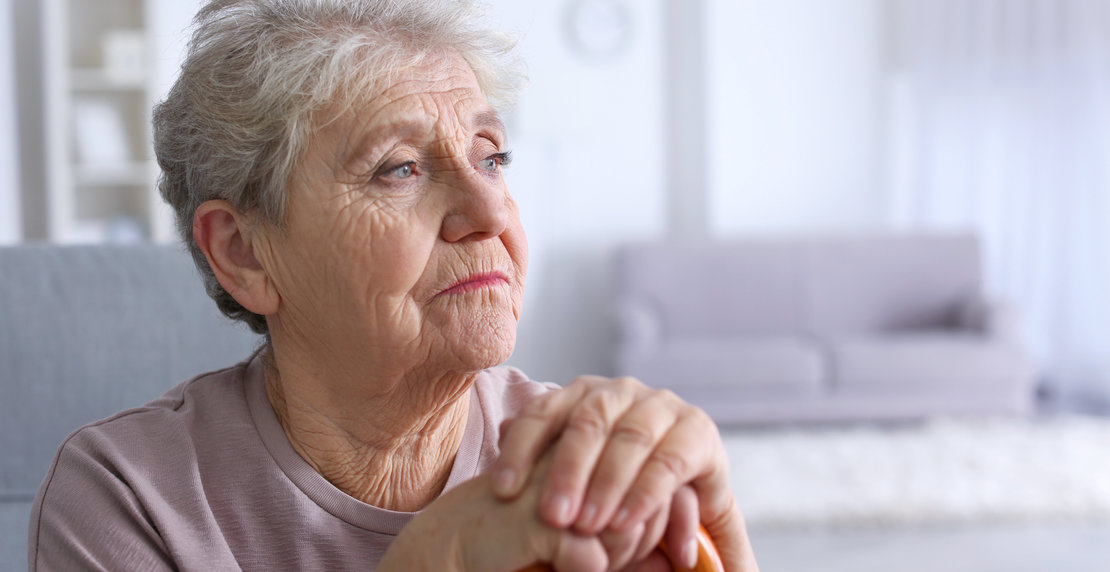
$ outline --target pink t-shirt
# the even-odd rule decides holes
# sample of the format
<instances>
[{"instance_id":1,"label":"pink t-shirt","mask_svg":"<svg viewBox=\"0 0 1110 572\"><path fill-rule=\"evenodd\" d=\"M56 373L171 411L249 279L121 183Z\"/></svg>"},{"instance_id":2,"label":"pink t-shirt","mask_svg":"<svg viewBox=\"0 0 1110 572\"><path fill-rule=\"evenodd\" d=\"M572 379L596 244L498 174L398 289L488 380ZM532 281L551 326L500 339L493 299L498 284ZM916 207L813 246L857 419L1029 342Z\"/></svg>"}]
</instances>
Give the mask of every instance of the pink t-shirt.
<instances>
[{"instance_id":1,"label":"pink t-shirt","mask_svg":"<svg viewBox=\"0 0 1110 572\"><path fill-rule=\"evenodd\" d=\"M280 425L265 393L262 359L257 355L241 364L189 380L145 406L123 412L78 430L63 443L37 495L31 517L29 552L30 569L185 570L349 570L374 568L396 535L416 514L379 509L350 497L318 474L296 453ZM513 416L526 401L557 386L529 381L519 370L505 367L482 371L474 385L466 430L447 483L447 490L482 473L498 455L498 430L501 420Z\"/></svg>"}]
</instances>

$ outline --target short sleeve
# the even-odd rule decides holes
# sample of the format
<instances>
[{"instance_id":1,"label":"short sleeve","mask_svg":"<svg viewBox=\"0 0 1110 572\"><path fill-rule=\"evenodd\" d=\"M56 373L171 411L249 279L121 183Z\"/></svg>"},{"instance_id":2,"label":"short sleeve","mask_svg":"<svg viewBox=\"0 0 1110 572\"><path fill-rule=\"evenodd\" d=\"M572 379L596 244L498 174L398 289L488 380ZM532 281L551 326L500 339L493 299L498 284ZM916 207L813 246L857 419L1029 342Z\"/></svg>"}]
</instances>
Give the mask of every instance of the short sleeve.
<instances>
[{"instance_id":1,"label":"short sleeve","mask_svg":"<svg viewBox=\"0 0 1110 572\"><path fill-rule=\"evenodd\" d=\"M148 517L137 497L104 455L100 454L80 431L64 443L38 493L32 511L29 526L29 567L30 571L77 570L171 570L175 568L159 533Z\"/></svg>"}]
</instances>

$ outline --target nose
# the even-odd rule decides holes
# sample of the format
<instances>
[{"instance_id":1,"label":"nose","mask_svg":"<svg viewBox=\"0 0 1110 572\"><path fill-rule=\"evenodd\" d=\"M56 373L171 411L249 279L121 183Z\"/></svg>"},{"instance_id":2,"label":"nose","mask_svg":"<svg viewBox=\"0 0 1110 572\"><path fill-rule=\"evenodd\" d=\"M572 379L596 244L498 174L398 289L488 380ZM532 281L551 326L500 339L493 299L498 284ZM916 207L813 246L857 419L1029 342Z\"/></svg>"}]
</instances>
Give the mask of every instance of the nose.
<instances>
[{"instance_id":1,"label":"nose","mask_svg":"<svg viewBox=\"0 0 1110 572\"><path fill-rule=\"evenodd\" d=\"M479 241L497 237L505 231L510 222L511 210L509 197L503 185L484 179L482 174L471 171L460 173L448 184L449 188L445 189L452 197L452 209L443 221L441 233L443 239L448 242L457 242L470 240Z\"/></svg>"}]
</instances>

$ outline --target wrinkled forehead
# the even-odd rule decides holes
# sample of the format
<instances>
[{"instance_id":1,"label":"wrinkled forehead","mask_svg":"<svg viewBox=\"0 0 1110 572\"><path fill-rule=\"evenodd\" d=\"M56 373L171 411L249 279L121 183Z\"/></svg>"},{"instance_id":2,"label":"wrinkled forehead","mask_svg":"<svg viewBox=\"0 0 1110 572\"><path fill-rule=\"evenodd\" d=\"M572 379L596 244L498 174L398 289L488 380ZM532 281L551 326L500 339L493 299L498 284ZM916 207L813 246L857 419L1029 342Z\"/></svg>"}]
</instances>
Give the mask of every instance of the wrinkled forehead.
<instances>
[{"instance_id":1,"label":"wrinkled forehead","mask_svg":"<svg viewBox=\"0 0 1110 572\"><path fill-rule=\"evenodd\" d=\"M355 119L362 121L387 119L395 115L413 115L412 119L423 117L430 120L447 112L460 116L493 111L473 70L463 57L453 52L426 53L406 59L402 65L395 65L384 70L371 65L352 71L350 84L339 92L333 103L320 113L315 122L319 127L334 121Z\"/></svg>"},{"instance_id":2,"label":"wrinkled forehead","mask_svg":"<svg viewBox=\"0 0 1110 572\"><path fill-rule=\"evenodd\" d=\"M339 154L361 154L372 148L397 140L417 140L433 138L461 139L480 132L501 144L507 138L502 120L486 98L473 71L463 58L454 55L435 58L428 58L413 65L390 70L385 74L380 74L373 87L356 93L329 112L331 120L319 125L317 133L340 145Z\"/></svg>"}]
</instances>

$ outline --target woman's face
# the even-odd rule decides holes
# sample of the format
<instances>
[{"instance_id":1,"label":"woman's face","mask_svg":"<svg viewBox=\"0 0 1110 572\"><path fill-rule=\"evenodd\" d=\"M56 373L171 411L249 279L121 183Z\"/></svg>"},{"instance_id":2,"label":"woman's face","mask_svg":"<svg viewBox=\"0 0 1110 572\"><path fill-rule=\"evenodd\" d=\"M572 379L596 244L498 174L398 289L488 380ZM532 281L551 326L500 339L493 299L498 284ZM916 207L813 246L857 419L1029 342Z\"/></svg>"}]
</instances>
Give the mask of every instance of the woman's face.
<instances>
[{"instance_id":1,"label":"woman's face","mask_svg":"<svg viewBox=\"0 0 1110 572\"><path fill-rule=\"evenodd\" d=\"M402 71L391 85L315 131L306 155L291 179L287 228L265 230L263 253L259 256L281 298L278 314L268 318L299 351L308 351L333 363L369 366L383 374L410 372L421 367L436 371L473 371L505 361L513 348L527 265L527 247L518 212L501 175L507 144L503 125L483 95L469 66L457 55Z\"/></svg>"}]
</instances>

